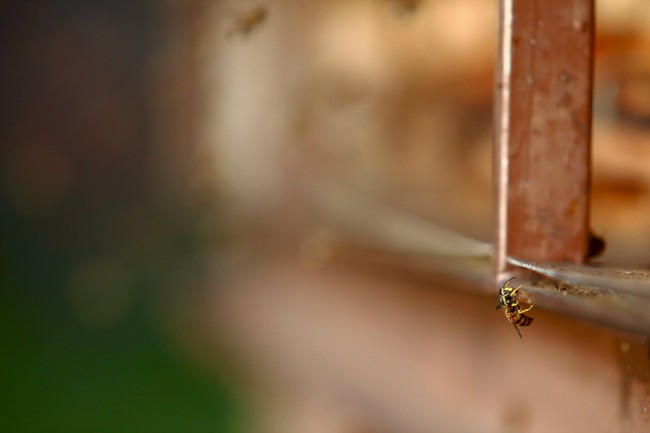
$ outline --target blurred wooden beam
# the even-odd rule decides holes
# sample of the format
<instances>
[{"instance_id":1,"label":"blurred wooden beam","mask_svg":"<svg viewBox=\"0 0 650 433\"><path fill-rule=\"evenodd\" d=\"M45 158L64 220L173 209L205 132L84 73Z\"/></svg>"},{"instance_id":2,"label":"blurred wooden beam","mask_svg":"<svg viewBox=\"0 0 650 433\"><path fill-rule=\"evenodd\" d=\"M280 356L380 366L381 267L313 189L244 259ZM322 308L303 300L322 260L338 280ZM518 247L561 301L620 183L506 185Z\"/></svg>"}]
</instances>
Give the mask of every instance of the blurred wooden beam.
<instances>
[{"instance_id":1,"label":"blurred wooden beam","mask_svg":"<svg viewBox=\"0 0 650 433\"><path fill-rule=\"evenodd\" d=\"M589 231L590 154L594 20L594 0L533 0L523 2L500 0L500 48L497 81L495 126L497 203L496 252L495 263L497 275L507 271L507 256L537 261L583 263L587 255Z\"/></svg>"}]
</instances>

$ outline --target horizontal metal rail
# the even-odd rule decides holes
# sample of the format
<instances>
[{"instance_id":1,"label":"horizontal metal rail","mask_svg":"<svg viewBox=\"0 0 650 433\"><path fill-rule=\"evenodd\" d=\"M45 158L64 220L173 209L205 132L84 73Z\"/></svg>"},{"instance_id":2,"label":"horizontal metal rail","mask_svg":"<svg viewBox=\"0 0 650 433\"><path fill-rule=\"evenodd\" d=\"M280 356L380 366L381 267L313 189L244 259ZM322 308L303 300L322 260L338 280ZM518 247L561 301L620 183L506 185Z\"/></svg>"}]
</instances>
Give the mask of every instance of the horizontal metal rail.
<instances>
[{"instance_id":1,"label":"horizontal metal rail","mask_svg":"<svg viewBox=\"0 0 650 433\"><path fill-rule=\"evenodd\" d=\"M492 249L490 245L447 230L425 220L383 205L362 194L356 194L349 189L328 183L323 185L313 195L320 212L332 226L336 234L338 248L352 248L381 253L382 259L392 264L444 279L447 284L485 295L496 295L492 281ZM515 284L522 285L530 303L575 318L618 329L650 336L650 269L619 268L604 265L564 264L533 262L507 256L508 264L515 270L524 271Z\"/></svg>"}]
</instances>

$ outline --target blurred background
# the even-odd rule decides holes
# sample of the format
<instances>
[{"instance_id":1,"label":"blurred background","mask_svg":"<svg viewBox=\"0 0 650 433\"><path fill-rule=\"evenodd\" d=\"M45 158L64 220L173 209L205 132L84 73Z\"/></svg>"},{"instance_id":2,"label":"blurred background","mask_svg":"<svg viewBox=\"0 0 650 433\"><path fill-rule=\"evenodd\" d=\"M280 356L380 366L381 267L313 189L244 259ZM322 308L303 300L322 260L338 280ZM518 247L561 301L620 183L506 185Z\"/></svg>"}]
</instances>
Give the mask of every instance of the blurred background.
<instances>
[{"instance_id":1,"label":"blurred background","mask_svg":"<svg viewBox=\"0 0 650 433\"><path fill-rule=\"evenodd\" d=\"M188 179L177 179L161 145L160 95L167 90L158 81L166 66L165 50L172 44L164 16L168 5L157 1L82 1L0 1L0 128L2 184L0 202L2 224L0 326L0 430L8 432L179 432L234 431L240 405L235 390L227 387L217 374L184 352L173 323L183 300L201 278L203 256L212 239L200 230L196 214L185 199L173 196L173 185L184 185ZM190 153L191 142L182 144Z\"/></svg>"},{"instance_id":2,"label":"blurred background","mask_svg":"<svg viewBox=\"0 0 650 433\"><path fill-rule=\"evenodd\" d=\"M420 431L422 407L400 410L409 401L396 391L407 379L388 384L377 379L398 365L379 363L368 377L346 377L366 362L360 352L386 345L385 336L426 348L427 333L445 334L446 322L429 322L426 304L448 306L445 298L403 294L427 292L421 282L397 276L393 286L381 288L372 266L344 262L329 266L336 239L330 219L319 210L319 191L333 183L483 241L490 241L492 225L492 93L497 29L496 2L487 0L182 1L72 0L56 1L0 1L0 217L3 225L0 246L0 430L16 432L124 432L347 431ZM643 0L599 0L594 135L593 228L609 244L602 261L650 264L650 11ZM428 362L426 351L400 357L399 366ZM354 404L365 389L383 388L380 399ZM355 367L335 362L323 353L347 353ZM399 325L417 316L419 323L381 330L386 316ZM515 427L526 421L509 411L504 417ZM328 383L332 377L356 385L340 389ZM464 320L464 332L475 335L477 322ZM361 329L360 340L345 340L350 329ZM440 429L454 431L440 413ZM330 327L310 329L320 317ZM311 374L318 367L331 373Z\"/></svg>"}]
</instances>

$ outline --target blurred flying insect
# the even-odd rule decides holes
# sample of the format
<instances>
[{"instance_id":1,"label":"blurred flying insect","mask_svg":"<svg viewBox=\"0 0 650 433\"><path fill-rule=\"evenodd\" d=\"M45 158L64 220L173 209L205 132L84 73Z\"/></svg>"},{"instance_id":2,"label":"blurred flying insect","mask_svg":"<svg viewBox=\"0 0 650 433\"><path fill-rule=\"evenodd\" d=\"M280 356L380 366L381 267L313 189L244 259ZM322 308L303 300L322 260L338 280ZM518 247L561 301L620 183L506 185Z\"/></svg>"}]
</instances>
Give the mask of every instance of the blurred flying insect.
<instances>
[{"instance_id":1,"label":"blurred flying insect","mask_svg":"<svg viewBox=\"0 0 650 433\"><path fill-rule=\"evenodd\" d=\"M417 13L421 8L423 4L423 0L389 0L395 13L401 17L405 17Z\"/></svg>"},{"instance_id":2,"label":"blurred flying insect","mask_svg":"<svg viewBox=\"0 0 650 433\"><path fill-rule=\"evenodd\" d=\"M226 35L229 38L238 35L242 37L248 36L255 30L264 23L268 16L269 12L267 6L263 5L259 5L239 12L234 15L232 24Z\"/></svg>"},{"instance_id":3,"label":"blurred flying insect","mask_svg":"<svg viewBox=\"0 0 650 433\"><path fill-rule=\"evenodd\" d=\"M521 339L520 327L525 326L529 326L534 319L524 314L533 308L532 304L528 308L522 309L519 303L519 297L518 293L522 286L515 288L509 287L508 283L516 278L514 277L506 281L500 289L499 294L499 302L496 308L497 309L501 308L510 322L512 323L516 331Z\"/></svg>"}]
</instances>

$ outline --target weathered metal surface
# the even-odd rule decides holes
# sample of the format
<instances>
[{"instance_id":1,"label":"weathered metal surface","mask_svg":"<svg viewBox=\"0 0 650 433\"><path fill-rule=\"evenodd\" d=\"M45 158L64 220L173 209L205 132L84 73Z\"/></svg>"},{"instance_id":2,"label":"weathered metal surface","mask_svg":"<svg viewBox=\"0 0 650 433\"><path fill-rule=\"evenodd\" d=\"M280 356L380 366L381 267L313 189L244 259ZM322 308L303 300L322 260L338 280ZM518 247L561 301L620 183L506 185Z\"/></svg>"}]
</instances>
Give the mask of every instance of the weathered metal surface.
<instances>
[{"instance_id":1,"label":"weathered metal surface","mask_svg":"<svg viewBox=\"0 0 650 433\"><path fill-rule=\"evenodd\" d=\"M507 270L507 256L523 257L527 260L581 263L587 256L589 202L593 37L593 0L534 0L523 2L504 0L500 4L500 58L497 76L496 112L495 126L496 136L497 217L495 266L498 274Z\"/></svg>"},{"instance_id":2,"label":"weathered metal surface","mask_svg":"<svg viewBox=\"0 0 650 433\"><path fill-rule=\"evenodd\" d=\"M650 300L646 298L622 294L598 287L567 284L560 280L534 280L523 278L517 281L517 286L521 285L529 301L537 307L542 307L565 315L574 319L584 320L602 326L643 335L650 335Z\"/></svg>"},{"instance_id":3,"label":"weathered metal surface","mask_svg":"<svg viewBox=\"0 0 650 433\"><path fill-rule=\"evenodd\" d=\"M584 265L572 265L536 262L529 262L509 257L509 263L525 268L554 279L562 281L567 284L590 287L603 291L611 291L621 294L626 294L646 297L650 297L650 269L616 268L598 264Z\"/></svg>"}]
</instances>

